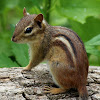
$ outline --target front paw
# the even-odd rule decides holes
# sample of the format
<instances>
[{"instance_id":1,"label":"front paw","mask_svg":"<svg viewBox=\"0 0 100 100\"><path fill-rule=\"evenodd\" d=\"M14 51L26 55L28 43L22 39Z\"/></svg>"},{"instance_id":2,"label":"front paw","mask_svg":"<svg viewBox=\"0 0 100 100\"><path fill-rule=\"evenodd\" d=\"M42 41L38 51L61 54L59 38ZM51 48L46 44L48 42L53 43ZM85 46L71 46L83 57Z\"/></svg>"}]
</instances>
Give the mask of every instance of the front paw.
<instances>
[{"instance_id":1,"label":"front paw","mask_svg":"<svg viewBox=\"0 0 100 100\"><path fill-rule=\"evenodd\" d=\"M32 70L27 67L24 67L22 71L20 72L22 73L27 71L31 71Z\"/></svg>"}]
</instances>

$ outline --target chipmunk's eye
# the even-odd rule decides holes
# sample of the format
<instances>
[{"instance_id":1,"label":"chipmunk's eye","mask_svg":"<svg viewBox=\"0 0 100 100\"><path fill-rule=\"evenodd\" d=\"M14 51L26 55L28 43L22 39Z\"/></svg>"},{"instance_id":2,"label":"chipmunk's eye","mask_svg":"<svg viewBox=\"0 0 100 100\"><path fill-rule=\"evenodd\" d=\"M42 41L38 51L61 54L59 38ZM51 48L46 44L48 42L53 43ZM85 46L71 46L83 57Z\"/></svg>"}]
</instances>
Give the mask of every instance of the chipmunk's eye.
<instances>
[{"instance_id":1,"label":"chipmunk's eye","mask_svg":"<svg viewBox=\"0 0 100 100\"><path fill-rule=\"evenodd\" d=\"M31 32L33 28L34 27L28 27L25 31L24 33L31 33Z\"/></svg>"}]
</instances>

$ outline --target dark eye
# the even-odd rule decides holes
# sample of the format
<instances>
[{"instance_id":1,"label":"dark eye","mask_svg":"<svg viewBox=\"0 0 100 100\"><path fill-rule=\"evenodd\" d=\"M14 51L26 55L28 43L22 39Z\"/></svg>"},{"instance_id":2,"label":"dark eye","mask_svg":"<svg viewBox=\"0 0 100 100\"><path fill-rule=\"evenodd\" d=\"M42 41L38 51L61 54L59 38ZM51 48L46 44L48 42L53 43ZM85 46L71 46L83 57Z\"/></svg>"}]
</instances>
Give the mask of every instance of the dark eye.
<instances>
[{"instance_id":1,"label":"dark eye","mask_svg":"<svg viewBox=\"0 0 100 100\"><path fill-rule=\"evenodd\" d=\"M33 28L34 27L28 27L24 33L31 33L31 32Z\"/></svg>"}]
</instances>

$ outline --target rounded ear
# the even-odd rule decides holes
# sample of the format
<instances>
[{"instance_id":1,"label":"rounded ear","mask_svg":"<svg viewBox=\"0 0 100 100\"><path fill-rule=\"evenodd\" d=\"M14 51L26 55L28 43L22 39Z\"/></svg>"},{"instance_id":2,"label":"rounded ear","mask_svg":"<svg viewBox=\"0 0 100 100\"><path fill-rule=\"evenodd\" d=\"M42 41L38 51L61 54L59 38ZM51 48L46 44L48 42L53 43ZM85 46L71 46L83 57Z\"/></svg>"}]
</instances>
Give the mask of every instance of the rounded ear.
<instances>
[{"instance_id":1,"label":"rounded ear","mask_svg":"<svg viewBox=\"0 0 100 100\"><path fill-rule=\"evenodd\" d=\"M40 22L41 23L43 19L43 15L42 14L38 14L35 18L34 20L37 22Z\"/></svg>"},{"instance_id":2,"label":"rounded ear","mask_svg":"<svg viewBox=\"0 0 100 100\"><path fill-rule=\"evenodd\" d=\"M25 7L24 6L23 13L24 17L28 15L28 14Z\"/></svg>"}]
</instances>

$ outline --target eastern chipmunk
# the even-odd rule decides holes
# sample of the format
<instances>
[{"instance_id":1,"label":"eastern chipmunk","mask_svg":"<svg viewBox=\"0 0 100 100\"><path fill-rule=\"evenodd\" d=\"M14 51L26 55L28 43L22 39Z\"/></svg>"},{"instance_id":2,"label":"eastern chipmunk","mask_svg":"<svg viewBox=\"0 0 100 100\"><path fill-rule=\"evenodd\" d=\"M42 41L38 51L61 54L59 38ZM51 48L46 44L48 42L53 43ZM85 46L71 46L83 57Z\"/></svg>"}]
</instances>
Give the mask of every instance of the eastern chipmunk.
<instances>
[{"instance_id":1,"label":"eastern chipmunk","mask_svg":"<svg viewBox=\"0 0 100 100\"><path fill-rule=\"evenodd\" d=\"M31 15L27 13L26 9L24 7L23 12L24 17L16 24L14 34L12 37L12 41L18 43L26 43L29 45L30 49L30 61L28 65L23 69L26 70L30 70L44 60L48 60L50 67L50 71L54 81L59 87L60 88L55 88L45 87L44 89L45 91L43 92L48 93L55 94L62 93L71 88L75 88L77 89L82 100L87 100L88 96L87 90L86 88L86 84L88 72L88 67L89 67L87 55L85 50L84 45L82 41L76 33L69 29L64 27L56 26L50 26L44 19L42 14L37 14L39 15L33 14Z\"/></svg>"}]
</instances>

